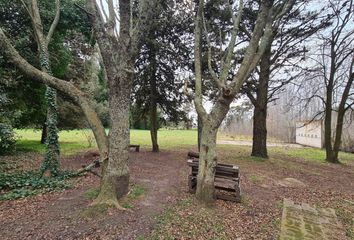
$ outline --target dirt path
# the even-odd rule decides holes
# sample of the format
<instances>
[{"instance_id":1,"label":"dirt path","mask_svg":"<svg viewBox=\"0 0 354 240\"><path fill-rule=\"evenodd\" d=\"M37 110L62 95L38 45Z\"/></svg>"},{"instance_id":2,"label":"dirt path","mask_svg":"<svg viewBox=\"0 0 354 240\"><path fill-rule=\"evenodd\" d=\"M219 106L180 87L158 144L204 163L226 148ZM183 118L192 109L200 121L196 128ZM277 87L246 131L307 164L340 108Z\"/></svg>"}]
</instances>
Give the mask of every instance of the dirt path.
<instances>
[{"instance_id":1,"label":"dirt path","mask_svg":"<svg viewBox=\"0 0 354 240\"><path fill-rule=\"evenodd\" d=\"M132 152L130 161L131 183L145 188L145 194L131 203L133 207L133 212L123 212L111 209L104 213L88 207L91 201L84 196L88 190L98 186L99 180L97 176L90 175L76 179L75 188L59 193L54 193L13 201L0 202L0 239L124 239L137 239L141 236L147 236L154 228L157 221L155 217L167 206L172 206L181 199L195 199L187 191L187 175L189 170L185 162L186 149L171 151L166 151L156 154L144 149L138 153ZM228 150L220 152L220 161L239 165L241 173L242 204L236 204L232 202L217 201L212 219L216 219L216 225L221 223L226 227L222 230L228 237L223 239L258 240L267 239L276 239L280 228L281 206L283 198L288 198L297 203L303 202L322 207L329 207L343 212L338 216L347 229L351 227L348 215L353 217L354 211L350 204L354 199L354 168L353 164L347 165L319 164L283 155L275 155L267 161L254 161L247 158L237 157L240 153L235 146ZM194 219L200 209L196 203L179 210L177 222L169 224L170 228L163 229L161 234L166 233L173 233L174 239L210 239L210 232L206 231L206 237L190 237L195 229L205 227L203 223L204 215L199 218ZM83 164L89 163L98 156L91 152L62 160L63 166L68 169L77 169ZM179 229L182 223L192 230L183 235L183 229ZM339 239L347 239L343 234Z\"/></svg>"},{"instance_id":2,"label":"dirt path","mask_svg":"<svg viewBox=\"0 0 354 240\"><path fill-rule=\"evenodd\" d=\"M83 196L87 190L98 185L99 178L90 175L77 179L76 187L61 193L55 193L14 201L0 202L0 227L1 239L134 239L150 232L155 223L154 216L162 211L165 205L174 203L176 196L180 190L181 170L180 164L183 157L177 153L163 151L159 154L143 151L139 153L131 153L130 167L131 171L131 183L144 187L145 193L143 197L133 203L133 212L125 212L109 209L107 214L92 213L92 220L83 214L91 201ZM69 168L76 168L82 164L92 161L96 157L91 154L85 154L74 158L65 159L62 164Z\"/></svg>"}]
</instances>

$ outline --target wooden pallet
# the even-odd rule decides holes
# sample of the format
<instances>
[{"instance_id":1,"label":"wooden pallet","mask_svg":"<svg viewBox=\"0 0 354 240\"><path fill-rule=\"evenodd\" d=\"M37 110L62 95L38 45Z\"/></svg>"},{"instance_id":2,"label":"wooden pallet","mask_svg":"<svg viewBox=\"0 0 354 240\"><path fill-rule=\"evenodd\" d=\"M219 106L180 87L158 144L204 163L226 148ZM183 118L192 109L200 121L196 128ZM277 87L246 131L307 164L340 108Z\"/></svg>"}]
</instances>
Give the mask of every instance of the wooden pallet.
<instances>
[{"instance_id":1,"label":"wooden pallet","mask_svg":"<svg viewBox=\"0 0 354 240\"><path fill-rule=\"evenodd\" d=\"M216 190L216 198L225 200L230 201L241 202L240 189L239 167L234 165L218 163L216 167L215 175L214 184ZM192 157L189 152L187 156L191 158L187 160L187 164L191 167L191 172L188 178L189 193L195 193L197 184L197 178L199 163L198 155L194 152Z\"/></svg>"},{"instance_id":2,"label":"wooden pallet","mask_svg":"<svg viewBox=\"0 0 354 240\"><path fill-rule=\"evenodd\" d=\"M135 151L138 152L140 151L140 145L129 145L129 148L135 148Z\"/></svg>"}]
</instances>

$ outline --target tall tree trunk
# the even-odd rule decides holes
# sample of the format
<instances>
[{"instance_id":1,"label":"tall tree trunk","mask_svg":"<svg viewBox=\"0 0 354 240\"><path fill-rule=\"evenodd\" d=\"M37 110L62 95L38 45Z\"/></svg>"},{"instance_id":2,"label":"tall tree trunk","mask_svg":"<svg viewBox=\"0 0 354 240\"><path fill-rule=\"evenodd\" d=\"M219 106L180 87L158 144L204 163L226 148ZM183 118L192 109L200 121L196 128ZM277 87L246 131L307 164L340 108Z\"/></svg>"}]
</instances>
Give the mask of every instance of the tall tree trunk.
<instances>
[{"instance_id":1,"label":"tall tree trunk","mask_svg":"<svg viewBox=\"0 0 354 240\"><path fill-rule=\"evenodd\" d=\"M202 132L202 122L199 116L198 115L197 126L198 124L197 129L197 133L198 131L197 135L199 136L197 136L198 140L198 151L200 151L201 142Z\"/></svg>"},{"instance_id":2,"label":"tall tree trunk","mask_svg":"<svg viewBox=\"0 0 354 240\"><path fill-rule=\"evenodd\" d=\"M47 85L45 95L47 103L47 123L46 121L47 128L46 151L45 157L42 163L41 168L41 174L43 175L46 171L50 171L50 176L55 176L59 174L60 162L60 156L59 143L58 139L59 139L57 126L58 118L57 95L56 90L48 86ZM49 59L49 54L46 46L44 42L40 43L39 42L40 60L39 58L42 71L52 75Z\"/></svg>"},{"instance_id":3,"label":"tall tree trunk","mask_svg":"<svg viewBox=\"0 0 354 240\"><path fill-rule=\"evenodd\" d=\"M118 199L128 193L129 181L129 177L130 177L128 165L129 153L129 144L130 140L129 131L129 96L127 91L117 94L116 90L112 88L109 99L110 107L110 112L111 128L109 134L109 148L108 161L106 161L103 167L103 175L100 192L98 197L95 201L98 203L104 203L118 206L117 198Z\"/></svg>"},{"instance_id":4,"label":"tall tree trunk","mask_svg":"<svg viewBox=\"0 0 354 240\"><path fill-rule=\"evenodd\" d=\"M256 96L253 121L253 138L252 151L251 155L254 156L264 158L268 158L267 149L267 126L266 122L267 118L268 89L270 73L271 59L271 49L270 47L265 50L264 54L261 59L260 64L260 68L259 81L257 89Z\"/></svg>"},{"instance_id":5,"label":"tall tree trunk","mask_svg":"<svg viewBox=\"0 0 354 240\"><path fill-rule=\"evenodd\" d=\"M339 163L338 155L339 153L341 142L341 141L343 126L345 112L344 109L340 109L338 112L336 127L335 134L335 138L333 146L333 162L335 163Z\"/></svg>"},{"instance_id":6,"label":"tall tree trunk","mask_svg":"<svg viewBox=\"0 0 354 240\"><path fill-rule=\"evenodd\" d=\"M197 188L196 195L197 199L204 203L209 204L213 203L215 199L214 181L215 172L215 168L217 164L216 140L217 134L217 128L213 128L210 124L203 124L201 141L199 157L199 169L197 179Z\"/></svg>"},{"instance_id":7,"label":"tall tree trunk","mask_svg":"<svg viewBox=\"0 0 354 240\"><path fill-rule=\"evenodd\" d=\"M251 155L256 157L267 158L268 158L267 149L267 129L266 125L267 113L267 107L265 106L257 106L254 108L253 125L253 136L252 151Z\"/></svg>"},{"instance_id":8,"label":"tall tree trunk","mask_svg":"<svg viewBox=\"0 0 354 240\"><path fill-rule=\"evenodd\" d=\"M152 49L151 57L150 62L151 67L150 82L150 130L152 145L152 151L155 152L159 152L158 137L158 128L157 101L157 94L156 71L156 67L157 69L156 62L156 57L154 53L154 49Z\"/></svg>"},{"instance_id":9,"label":"tall tree trunk","mask_svg":"<svg viewBox=\"0 0 354 240\"><path fill-rule=\"evenodd\" d=\"M157 105L156 101L153 96L153 98L150 101L150 130L152 145L152 151L155 152L159 152L158 137L158 124Z\"/></svg>"},{"instance_id":10,"label":"tall tree trunk","mask_svg":"<svg viewBox=\"0 0 354 240\"><path fill-rule=\"evenodd\" d=\"M200 121L202 124L202 129L200 142L199 165L198 173L197 178L197 185L196 196L199 201L207 205L209 205L213 203L215 199L214 180L215 172L215 168L217 164L217 151L216 147L217 133L220 125L224 119L229 110L229 107L234 97L229 98L225 98L220 96L213 109L210 114L200 116ZM197 104L196 108L200 110Z\"/></svg>"},{"instance_id":11,"label":"tall tree trunk","mask_svg":"<svg viewBox=\"0 0 354 240\"><path fill-rule=\"evenodd\" d=\"M333 153L332 142L332 91L329 91L327 88L327 97L325 109L324 134L324 138L326 154L326 161L334 163L335 162L335 157Z\"/></svg>"},{"instance_id":12,"label":"tall tree trunk","mask_svg":"<svg viewBox=\"0 0 354 240\"><path fill-rule=\"evenodd\" d=\"M353 65L354 67L354 58L353 56L352 62L350 66L348 82L347 82L342 95L340 103L338 107L338 111L336 127L334 144L333 148L334 162L335 162L339 163L339 159L338 156L340 148L343 129L344 117L347 109L346 107L346 103L349 96L350 90L353 84L354 80Z\"/></svg>"},{"instance_id":13,"label":"tall tree trunk","mask_svg":"<svg viewBox=\"0 0 354 240\"><path fill-rule=\"evenodd\" d=\"M95 201L98 204L105 204L114 205L120 209L118 199L128 193L130 175L128 166L130 137L129 126L130 97L133 79L133 73L126 69L134 69L133 61L128 54L130 53L121 51L119 61L114 60L116 59L109 50L101 48L102 55L107 74L109 89L109 98L110 118L111 128L109 134L109 150L108 157L103 166L103 174L100 191L99 195ZM114 44L109 45L114 47Z\"/></svg>"},{"instance_id":14,"label":"tall tree trunk","mask_svg":"<svg viewBox=\"0 0 354 240\"><path fill-rule=\"evenodd\" d=\"M332 44L331 49L331 63L330 74L326 88L326 97L325 108L324 135L326 155L326 161L330 162L335 163L336 161L333 150L332 143L332 105L333 101L332 97L334 88L334 75L336 70L335 69L335 62L334 47Z\"/></svg>"}]
</instances>

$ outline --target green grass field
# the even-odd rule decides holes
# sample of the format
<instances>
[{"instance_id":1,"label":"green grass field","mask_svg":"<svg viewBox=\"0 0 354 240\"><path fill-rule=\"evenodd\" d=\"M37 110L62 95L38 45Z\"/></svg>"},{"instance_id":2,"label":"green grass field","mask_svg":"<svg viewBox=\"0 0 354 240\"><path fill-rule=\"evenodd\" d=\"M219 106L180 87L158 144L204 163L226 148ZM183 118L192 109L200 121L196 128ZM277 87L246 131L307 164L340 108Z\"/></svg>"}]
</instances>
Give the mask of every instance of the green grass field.
<instances>
[{"instance_id":1,"label":"green grass field","mask_svg":"<svg viewBox=\"0 0 354 240\"><path fill-rule=\"evenodd\" d=\"M95 148L96 146L95 140L91 130L88 130L64 130L59 132L59 140L62 154L67 155L71 155L85 149ZM175 147L192 146L197 144L197 130L173 130L161 129L158 133L160 149L169 149ZM16 129L16 134L18 139L17 146L17 150L24 151L32 151L42 153L44 152L45 146L39 143L41 136L41 131L32 129ZM151 145L150 132L147 130L131 130L130 132L132 144L138 144L144 147L148 147Z\"/></svg>"},{"instance_id":2,"label":"green grass field","mask_svg":"<svg viewBox=\"0 0 354 240\"><path fill-rule=\"evenodd\" d=\"M59 138L62 155L68 156L87 149L93 149L97 147L91 130L65 130L60 132ZM163 149L194 148L197 144L197 130L174 130L160 129L158 132L158 137L160 148ZM268 147L270 158L284 156L308 160L315 162L323 163L325 158L325 151L321 149L310 148ZM17 129L16 132L18 139L17 146L17 150L22 151L31 151L41 153L45 151L45 146L39 143L41 134L42 131L30 129ZM150 133L148 130L131 130L131 144L140 144L143 148L147 148L151 146ZM219 145L219 151L225 151L236 148L239 154L231 156L235 159L238 158L257 160L259 159L250 157L250 146ZM340 158L342 162L354 161L354 154L340 152ZM228 139L227 136L220 134L217 139ZM233 138L236 140L242 140L237 138ZM243 136L243 140L247 140Z\"/></svg>"}]
</instances>

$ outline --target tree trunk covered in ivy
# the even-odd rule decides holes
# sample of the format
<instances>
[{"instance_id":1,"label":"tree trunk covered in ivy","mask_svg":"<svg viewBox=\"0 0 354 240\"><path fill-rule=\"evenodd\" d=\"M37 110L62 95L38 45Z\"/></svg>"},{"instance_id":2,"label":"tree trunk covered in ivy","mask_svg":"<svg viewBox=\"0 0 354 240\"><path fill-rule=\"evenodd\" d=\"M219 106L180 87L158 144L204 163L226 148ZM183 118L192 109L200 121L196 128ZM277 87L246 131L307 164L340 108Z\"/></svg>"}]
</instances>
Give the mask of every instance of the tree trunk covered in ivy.
<instances>
[{"instance_id":1,"label":"tree trunk covered in ivy","mask_svg":"<svg viewBox=\"0 0 354 240\"><path fill-rule=\"evenodd\" d=\"M57 124L58 118L57 99L56 90L47 86L45 95L47 106L47 121L46 123L47 127L46 150L45 157L40 169L41 175L48 171L49 171L51 176L55 176L59 174L60 155ZM40 66L43 72L53 75L52 74L50 63L48 47L59 21L60 15L60 0L55 0L55 9L54 7L55 16L50 26L47 34L44 34L44 29L41 18L37 0L31 0L33 1L23 2L27 10L33 26L34 34L38 49Z\"/></svg>"},{"instance_id":2,"label":"tree trunk covered in ivy","mask_svg":"<svg viewBox=\"0 0 354 240\"><path fill-rule=\"evenodd\" d=\"M51 176L55 176L59 174L60 164L60 155L58 130L57 126L58 118L57 95L56 90L46 85L46 91L45 95L47 106L47 119L46 124L47 130L46 147L46 151L44 160L41 165L41 174L43 175L46 171L50 172ZM40 63L42 71L52 75L49 59L48 49L41 43L40 56Z\"/></svg>"},{"instance_id":3,"label":"tree trunk covered in ivy","mask_svg":"<svg viewBox=\"0 0 354 240\"><path fill-rule=\"evenodd\" d=\"M268 158L267 149L267 114L268 92L268 88L270 73L270 68L271 64L270 62L271 54L271 50L269 46L265 51L260 61L260 73L259 82L256 93L256 98L253 103L254 107L253 126L253 138L252 151L251 155L254 156L264 158Z\"/></svg>"}]
</instances>

